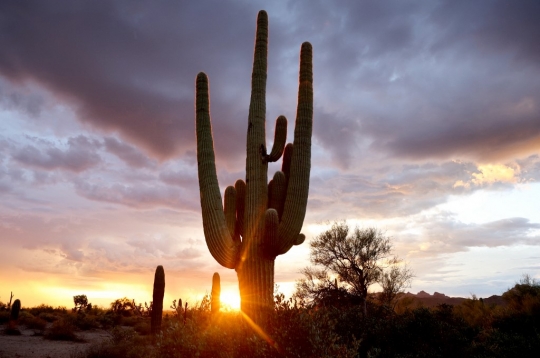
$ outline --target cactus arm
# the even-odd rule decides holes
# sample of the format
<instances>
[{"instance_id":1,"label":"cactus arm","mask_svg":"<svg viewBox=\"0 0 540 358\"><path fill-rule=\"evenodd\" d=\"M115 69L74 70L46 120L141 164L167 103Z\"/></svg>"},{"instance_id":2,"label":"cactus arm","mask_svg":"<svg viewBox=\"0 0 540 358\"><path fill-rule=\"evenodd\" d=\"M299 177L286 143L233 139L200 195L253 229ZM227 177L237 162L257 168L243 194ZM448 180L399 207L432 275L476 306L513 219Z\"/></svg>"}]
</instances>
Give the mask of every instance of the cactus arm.
<instances>
[{"instance_id":1,"label":"cactus arm","mask_svg":"<svg viewBox=\"0 0 540 358\"><path fill-rule=\"evenodd\" d=\"M270 181L271 185L271 191L269 183L269 203L268 207L276 210L278 214L279 219L281 219L283 212L284 205L286 192L287 187L285 174L281 171L277 171L274 175L273 179Z\"/></svg>"},{"instance_id":2,"label":"cactus arm","mask_svg":"<svg viewBox=\"0 0 540 358\"><path fill-rule=\"evenodd\" d=\"M301 230L306 211L309 188L309 181L311 162L311 141L313 117L313 86L312 63L312 47L310 43L306 42L301 46L298 103L293 146L294 148L292 155L290 170L290 176L287 185L287 193L282 220L279 227L279 241L278 254L284 254L294 245Z\"/></svg>"},{"instance_id":3,"label":"cactus arm","mask_svg":"<svg viewBox=\"0 0 540 358\"><path fill-rule=\"evenodd\" d=\"M236 196L236 210L237 212L236 217L237 221L236 226L236 235L239 237L244 235L244 221L245 203L246 183L240 179L235 182Z\"/></svg>"},{"instance_id":4,"label":"cactus arm","mask_svg":"<svg viewBox=\"0 0 540 358\"><path fill-rule=\"evenodd\" d=\"M260 11L258 15L251 85L251 95L248 119L246 169L246 197L245 202L243 251L240 256L244 258L255 254L256 247L261 244L263 239L264 217L267 206L267 174L268 164L261 157L262 151L266 149L265 142L266 91L267 71L268 29L268 17L266 11ZM251 251L250 255L246 251Z\"/></svg>"},{"instance_id":5,"label":"cactus arm","mask_svg":"<svg viewBox=\"0 0 540 358\"><path fill-rule=\"evenodd\" d=\"M304 234L300 233L297 237L294 243L292 244L296 245L300 245L304 242L306 237L305 236Z\"/></svg>"},{"instance_id":6,"label":"cactus arm","mask_svg":"<svg viewBox=\"0 0 540 358\"><path fill-rule=\"evenodd\" d=\"M268 162L275 162L280 159L283 153L286 141L287 133L287 120L285 116L279 116L276 121L276 123L273 146L271 152L265 159Z\"/></svg>"},{"instance_id":7,"label":"cactus arm","mask_svg":"<svg viewBox=\"0 0 540 358\"><path fill-rule=\"evenodd\" d=\"M271 208L266 210L265 217L265 230L264 247L263 251L265 256L271 259L276 258L276 250L278 242L278 234L279 220L277 211Z\"/></svg>"},{"instance_id":8,"label":"cactus arm","mask_svg":"<svg viewBox=\"0 0 540 358\"><path fill-rule=\"evenodd\" d=\"M215 162L210 115L208 81L207 75L201 72L197 75L196 86L196 122L198 173L204 233L207 245L211 254L216 260L221 265L228 268L234 268L237 262L238 246L233 240L226 223L216 171Z\"/></svg>"},{"instance_id":9,"label":"cactus arm","mask_svg":"<svg viewBox=\"0 0 540 358\"><path fill-rule=\"evenodd\" d=\"M285 147L283 155L282 168L281 170L285 175L286 180L288 181L290 174L291 161L292 157L293 149L293 145L292 143L288 143Z\"/></svg>"},{"instance_id":10,"label":"cactus arm","mask_svg":"<svg viewBox=\"0 0 540 358\"><path fill-rule=\"evenodd\" d=\"M227 226L232 237L235 242L240 243L240 239L237 234L236 227L236 189L232 186L228 186L225 191L224 198L224 212Z\"/></svg>"}]
</instances>

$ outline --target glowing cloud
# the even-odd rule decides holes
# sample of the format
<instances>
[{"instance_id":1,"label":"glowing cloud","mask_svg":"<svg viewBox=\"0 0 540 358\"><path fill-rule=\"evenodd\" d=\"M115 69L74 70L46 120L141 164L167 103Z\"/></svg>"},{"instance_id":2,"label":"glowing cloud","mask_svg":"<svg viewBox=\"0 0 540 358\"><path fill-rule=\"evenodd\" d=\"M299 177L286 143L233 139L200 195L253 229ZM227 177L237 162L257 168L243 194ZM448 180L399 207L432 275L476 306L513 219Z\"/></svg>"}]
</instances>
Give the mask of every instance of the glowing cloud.
<instances>
[{"instance_id":1,"label":"glowing cloud","mask_svg":"<svg viewBox=\"0 0 540 358\"><path fill-rule=\"evenodd\" d=\"M468 188L472 185L480 186L498 183L516 183L520 180L518 176L520 172L519 167L515 169L509 166L498 164L487 164L485 165L478 165L477 169L479 172L472 173L472 179L467 182L460 180L456 181L453 186L455 188L461 187Z\"/></svg>"}]
</instances>

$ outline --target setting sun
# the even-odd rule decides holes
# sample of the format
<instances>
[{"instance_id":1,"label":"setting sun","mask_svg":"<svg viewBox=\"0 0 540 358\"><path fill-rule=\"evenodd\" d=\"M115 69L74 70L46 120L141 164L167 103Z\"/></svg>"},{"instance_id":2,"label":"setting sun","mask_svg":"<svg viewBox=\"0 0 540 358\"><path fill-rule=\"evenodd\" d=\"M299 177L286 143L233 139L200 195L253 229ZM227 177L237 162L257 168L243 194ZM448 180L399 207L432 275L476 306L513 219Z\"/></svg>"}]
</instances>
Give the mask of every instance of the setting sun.
<instances>
[{"instance_id":1,"label":"setting sun","mask_svg":"<svg viewBox=\"0 0 540 358\"><path fill-rule=\"evenodd\" d=\"M239 310L240 308L240 298L239 293L232 290L227 290L222 292L221 293L220 299L224 308L229 308L233 310Z\"/></svg>"}]
</instances>

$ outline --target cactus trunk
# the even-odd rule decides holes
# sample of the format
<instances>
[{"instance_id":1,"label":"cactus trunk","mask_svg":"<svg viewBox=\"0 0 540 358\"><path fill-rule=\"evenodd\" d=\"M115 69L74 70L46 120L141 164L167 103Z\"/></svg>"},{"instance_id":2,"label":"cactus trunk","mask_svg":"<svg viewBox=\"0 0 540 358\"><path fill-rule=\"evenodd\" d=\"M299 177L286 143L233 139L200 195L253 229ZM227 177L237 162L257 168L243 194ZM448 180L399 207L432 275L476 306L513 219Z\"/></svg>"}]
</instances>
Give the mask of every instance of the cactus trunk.
<instances>
[{"instance_id":1,"label":"cactus trunk","mask_svg":"<svg viewBox=\"0 0 540 358\"><path fill-rule=\"evenodd\" d=\"M11 308L10 316L10 320L13 321L17 321L19 316L19 314L21 307L21 303L19 299L16 299L13 304Z\"/></svg>"},{"instance_id":2,"label":"cactus trunk","mask_svg":"<svg viewBox=\"0 0 540 358\"><path fill-rule=\"evenodd\" d=\"M151 333L156 334L160 332L161 328L162 319L163 311L163 304L165 285L165 276L163 266L160 265L156 268L154 281L153 292L153 299L151 317Z\"/></svg>"},{"instance_id":3,"label":"cactus trunk","mask_svg":"<svg viewBox=\"0 0 540 358\"><path fill-rule=\"evenodd\" d=\"M216 314L219 313L220 309L220 296L221 292L220 281L220 277L218 273L216 272L213 276L212 281L211 302L211 310L212 314Z\"/></svg>"},{"instance_id":4,"label":"cactus trunk","mask_svg":"<svg viewBox=\"0 0 540 358\"><path fill-rule=\"evenodd\" d=\"M294 142L286 145L287 120L283 115L277 118L273 147L268 155L266 144L266 103L265 99L267 71L268 19L265 10L258 13L252 77L252 88L248 119L246 169L245 181L239 180L225 190L225 202L222 201L216 173L210 113L208 77L203 73L199 73L196 82L196 122L198 170L204 233L207 245L211 254L222 266L236 270L239 281L242 311L257 321L261 320L265 311L273 309L274 263L276 256L288 252L292 246L301 244L306 237L300 233L305 215L309 188L309 178L311 162L311 143L313 108L312 49L309 43L303 43L301 49L297 115L294 134ZM277 172L268 184L268 162L277 161L283 155L282 171Z\"/></svg>"}]
</instances>

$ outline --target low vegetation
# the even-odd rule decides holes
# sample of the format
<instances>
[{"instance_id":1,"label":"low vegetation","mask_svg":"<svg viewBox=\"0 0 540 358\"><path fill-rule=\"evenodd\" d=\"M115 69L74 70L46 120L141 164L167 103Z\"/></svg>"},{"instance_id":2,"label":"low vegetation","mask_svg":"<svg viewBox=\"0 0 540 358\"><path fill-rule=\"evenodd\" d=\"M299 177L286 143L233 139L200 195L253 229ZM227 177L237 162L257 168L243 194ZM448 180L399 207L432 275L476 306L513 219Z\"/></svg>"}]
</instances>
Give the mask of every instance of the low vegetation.
<instances>
[{"instance_id":1,"label":"low vegetation","mask_svg":"<svg viewBox=\"0 0 540 358\"><path fill-rule=\"evenodd\" d=\"M367 301L367 316L363 312L363 303L343 300L305 301L295 298L286 299L279 292L275 296L275 314L270 318L264 331L257 329L239 311L222 311L212 314L210 295L189 308L170 311L163 316L162 329L156 336L150 334L150 316L142 314L126 303L134 300L121 299L114 302L125 302L128 308L120 309L117 303L106 309L95 306L90 309L75 311L43 305L27 309L21 308L17 324L42 332L45 339L79 340L77 332L97 328L110 330L111 338L73 355L74 358L117 357L296 357L534 357L540 349L540 282L526 276L503 294L504 305L489 305L474 296L455 306L444 304L431 308L413 306L404 300L393 309L371 294ZM5 329L13 322L4 320Z\"/></svg>"}]
</instances>

